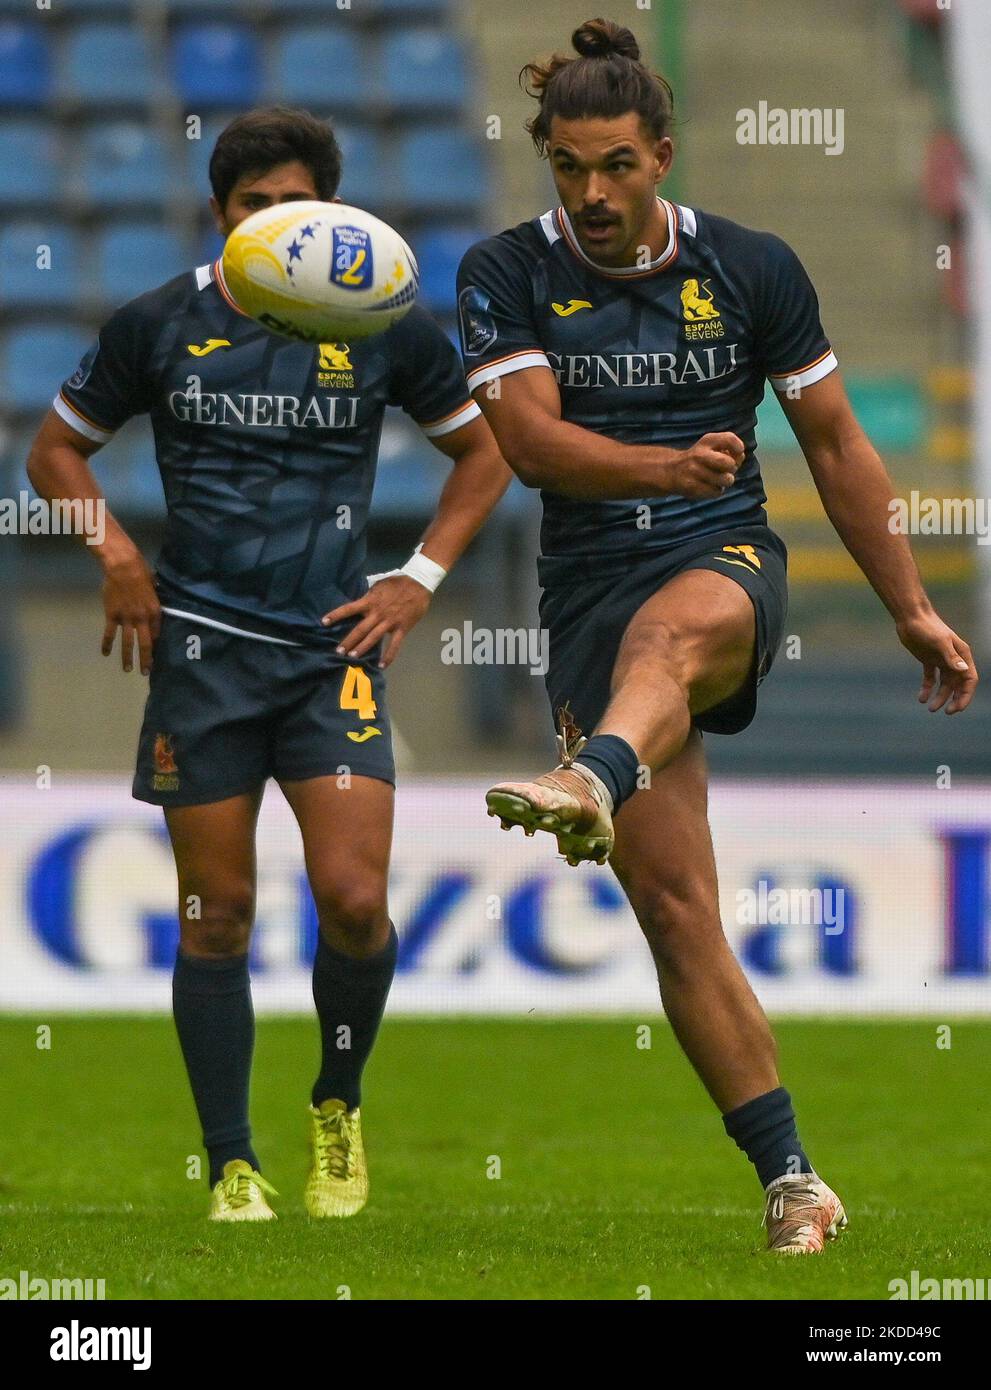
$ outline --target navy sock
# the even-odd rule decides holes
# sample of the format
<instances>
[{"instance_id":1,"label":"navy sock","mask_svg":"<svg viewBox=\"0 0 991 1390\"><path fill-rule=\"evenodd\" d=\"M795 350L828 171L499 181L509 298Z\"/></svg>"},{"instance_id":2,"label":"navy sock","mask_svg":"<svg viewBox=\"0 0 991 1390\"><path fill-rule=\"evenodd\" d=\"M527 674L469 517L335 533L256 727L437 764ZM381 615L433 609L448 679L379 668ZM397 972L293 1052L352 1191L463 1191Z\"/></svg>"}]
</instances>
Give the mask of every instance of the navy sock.
<instances>
[{"instance_id":1,"label":"navy sock","mask_svg":"<svg viewBox=\"0 0 991 1390\"><path fill-rule=\"evenodd\" d=\"M173 978L173 1015L209 1157L211 1186L221 1179L224 1164L239 1157L258 1170L258 1160L252 1148L248 1109L249 1088L254 1039L254 1019L250 991L247 954L224 959L205 959L187 956L178 951Z\"/></svg>"},{"instance_id":2,"label":"navy sock","mask_svg":"<svg viewBox=\"0 0 991 1390\"><path fill-rule=\"evenodd\" d=\"M311 1103L317 1107L326 1099L342 1099L350 1110L360 1105L362 1073L376 1038L396 966L398 939L394 926L390 925L390 937L385 947L374 956L360 959L335 950L319 934L313 969L313 997L320 1025L322 1051L320 1072L312 1090Z\"/></svg>"},{"instance_id":3,"label":"navy sock","mask_svg":"<svg viewBox=\"0 0 991 1390\"><path fill-rule=\"evenodd\" d=\"M638 758L631 746L619 736L608 734L598 734L592 736L574 762L587 767L599 777L608 790L612 799L614 813L637 790Z\"/></svg>"},{"instance_id":4,"label":"navy sock","mask_svg":"<svg viewBox=\"0 0 991 1390\"><path fill-rule=\"evenodd\" d=\"M797 1135L796 1122L790 1096L784 1087L779 1088L757 1097L723 1116L726 1132L746 1154L755 1167L763 1187L785 1174L814 1171Z\"/></svg>"}]
</instances>

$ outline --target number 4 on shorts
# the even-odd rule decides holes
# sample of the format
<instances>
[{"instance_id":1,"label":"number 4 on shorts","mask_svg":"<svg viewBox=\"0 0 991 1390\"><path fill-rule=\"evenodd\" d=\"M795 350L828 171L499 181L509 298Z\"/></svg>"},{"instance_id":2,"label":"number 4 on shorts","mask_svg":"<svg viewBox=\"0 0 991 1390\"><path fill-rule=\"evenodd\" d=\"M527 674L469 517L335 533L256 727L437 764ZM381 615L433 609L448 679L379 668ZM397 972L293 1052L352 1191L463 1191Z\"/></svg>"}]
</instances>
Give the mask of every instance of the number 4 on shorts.
<instances>
[{"instance_id":1,"label":"number 4 on shorts","mask_svg":"<svg viewBox=\"0 0 991 1390\"><path fill-rule=\"evenodd\" d=\"M340 709L357 711L359 719L364 721L376 719L377 706L372 696L372 683L366 671L360 666L349 665L346 670L340 693Z\"/></svg>"}]
</instances>

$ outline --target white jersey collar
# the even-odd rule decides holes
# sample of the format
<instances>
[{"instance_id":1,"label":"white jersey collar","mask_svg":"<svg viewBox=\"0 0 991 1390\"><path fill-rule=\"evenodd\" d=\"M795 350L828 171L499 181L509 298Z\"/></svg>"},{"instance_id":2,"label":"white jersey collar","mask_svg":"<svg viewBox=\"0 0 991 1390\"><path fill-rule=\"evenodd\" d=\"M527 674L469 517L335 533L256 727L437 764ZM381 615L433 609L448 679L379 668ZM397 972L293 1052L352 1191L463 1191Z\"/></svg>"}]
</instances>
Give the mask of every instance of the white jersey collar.
<instances>
[{"instance_id":1,"label":"white jersey collar","mask_svg":"<svg viewBox=\"0 0 991 1390\"><path fill-rule=\"evenodd\" d=\"M590 267L601 274L620 277L631 276L643 276L664 267L673 257L677 249L678 233L678 220L673 206L659 195L655 195L665 212L668 231L667 241L660 254L646 265L618 266L607 266L596 262L586 254L579 242L570 219L562 205L558 209L558 219L570 248Z\"/></svg>"}]
</instances>

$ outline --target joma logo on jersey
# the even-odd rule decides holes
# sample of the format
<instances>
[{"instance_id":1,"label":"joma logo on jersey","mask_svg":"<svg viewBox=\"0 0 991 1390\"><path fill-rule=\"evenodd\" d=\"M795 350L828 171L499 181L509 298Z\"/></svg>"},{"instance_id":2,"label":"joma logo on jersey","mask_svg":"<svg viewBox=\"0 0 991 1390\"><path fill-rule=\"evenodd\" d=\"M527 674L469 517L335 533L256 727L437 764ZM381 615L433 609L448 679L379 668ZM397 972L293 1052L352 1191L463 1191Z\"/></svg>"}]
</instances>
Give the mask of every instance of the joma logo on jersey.
<instances>
[{"instance_id":1,"label":"joma logo on jersey","mask_svg":"<svg viewBox=\"0 0 991 1390\"><path fill-rule=\"evenodd\" d=\"M319 347L318 360L318 385L325 387L344 388L353 389L355 385L354 369L350 357L350 347L345 343L320 343Z\"/></svg>"},{"instance_id":2,"label":"joma logo on jersey","mask_svg":"<svg viewBox=\"0 0 991 1390\"><path fill-rule=\"evenodd\" d=\"M551 307L558 316L563 317L569 316L581 309L592 309L592 304L586 300L571 298L566 306L558 302L552 302Z\"/></svg>"},{"instance_id":3,"label":"joma logo on jersey","mask_svg":"<svg viewBox=\"0 0 991 1390\"><path fill-rule=\"evenodd\" d=\"M222 393L205 393L191 394L177 391L170 394L168 401L171 412L178 420L199 425L287 428L347 429L356 426L359 396L313 396L303 399L289 395L230 395Z\"/></svg>"},{"instance_id":4,"label":"joma logo on jersey","mask_svg":"<svg viewBox=\"0 0 991 1390\"><path fill-rule=\"evenodd\" d=\"M701 282L695 278L688 278L684 282L680 295L687 339L695 341L722 338L726 332L724 326L720 321L720 314L707 280Z\"/></svg>"},{"instance_id":5,"label":"joma logo on jersey","mask_svg":"<svg viewBox=\"0 0 991 1390\"><path fill-rule=\"evenodd\" d=\"M220 348L232 346L230 340L210 337L203 345L191 344L187 345L188 352L193 355L199 357L203 357Z\"/></svg>"},{"instance_id":6,"label":"joma logo on jersey","mask_svg":"<svg viewBox=\"0 0 991 1390\"><path fill-rule=\"evenodd\" d=\"M636 353L604 355L562 355L546 351L559 385L578 388L630 387L657 387L665 384L682 385L694 382L709 382L725 376L737 368L736 343L682 353Z\"/></svg>"}]
</instances>

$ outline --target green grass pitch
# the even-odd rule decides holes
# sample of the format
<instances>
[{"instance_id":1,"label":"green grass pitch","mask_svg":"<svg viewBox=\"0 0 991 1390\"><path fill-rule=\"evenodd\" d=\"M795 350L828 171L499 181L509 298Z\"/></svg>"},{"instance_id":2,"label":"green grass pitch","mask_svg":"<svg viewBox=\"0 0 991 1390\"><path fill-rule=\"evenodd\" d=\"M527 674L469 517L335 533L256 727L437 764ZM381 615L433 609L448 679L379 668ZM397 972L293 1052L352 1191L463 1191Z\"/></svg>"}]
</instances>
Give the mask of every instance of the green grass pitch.
<instances>
[{"instance_id":1,"label":"green grass pitch","mask_svg":"<svg viewBox=\"0 0 991 1390\"><path fill-rule=\"evenodd\" d=\"M264 1171L281 1193L277 1224L222 1228L206 1223L207 1187L186 1177L187 1156L198 1152L199 1133L171 1024L166 1018L0 1018L4 1103L0 1139L0 1277L104 1277L108 1298L337 1299L345 1285L353 1299L636 1299L647 1287L653 1299L885 1299L895 1277L991 1277L983 1202L991 1128L986 1091L991 1023L955 1022L949 1049L937 1049L937 1022L782 1021L778 1026L782 1074L796 1101L801 1133L814 1161L847 1204L851 1228L821 1259L780 1259L761 1254L761 1194L753 1170L731 1142L664 1022L654 1022L651 1050L637 1049L635 1020L387 1020L366 1075L363 1110L372 1186L367 1210L349 1221L309 1223L300 1202L307 1161L307 1098L316 1059L316 1024L302 1018L258 1021L252 1117ZM35 1029L41 1021L52 1024L51 1050L38 1050Z\"/></svg>"}]
</instances>

